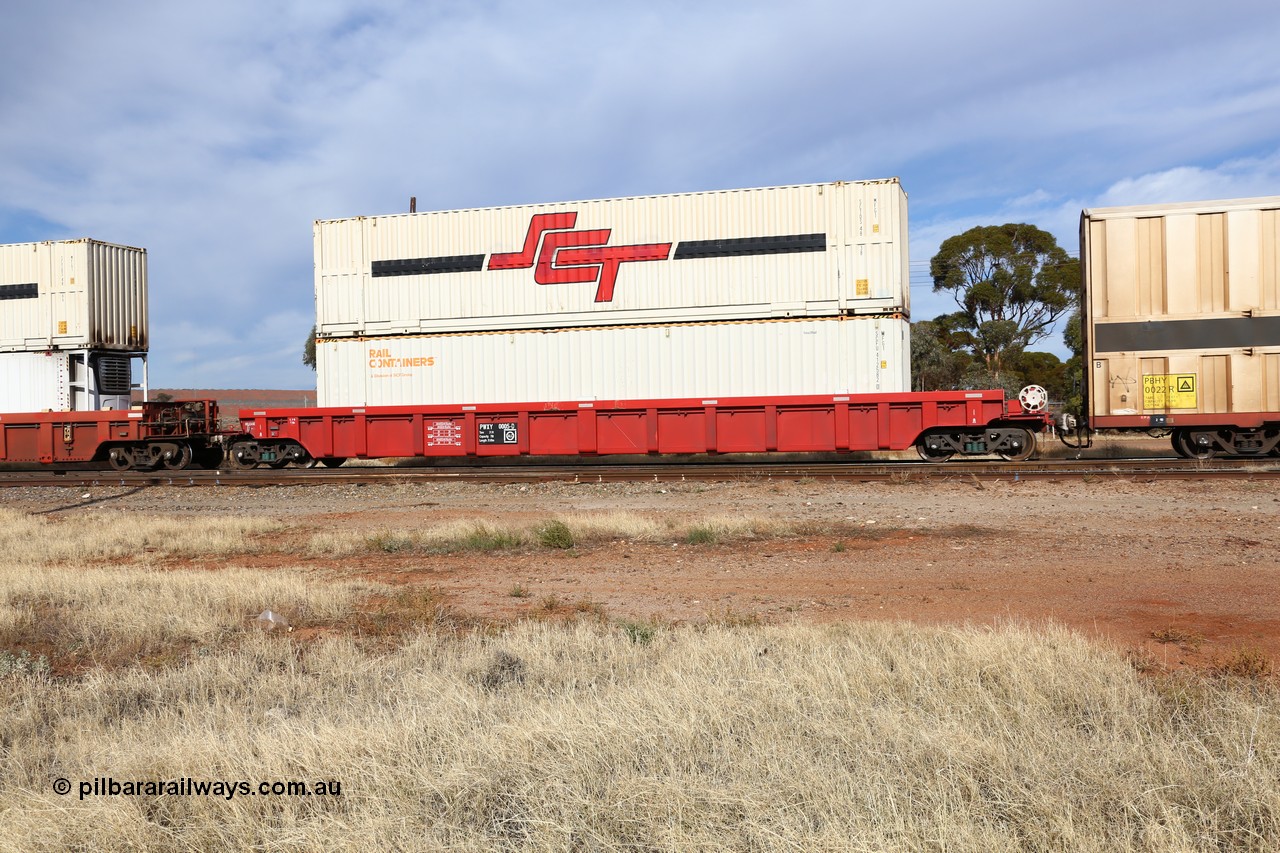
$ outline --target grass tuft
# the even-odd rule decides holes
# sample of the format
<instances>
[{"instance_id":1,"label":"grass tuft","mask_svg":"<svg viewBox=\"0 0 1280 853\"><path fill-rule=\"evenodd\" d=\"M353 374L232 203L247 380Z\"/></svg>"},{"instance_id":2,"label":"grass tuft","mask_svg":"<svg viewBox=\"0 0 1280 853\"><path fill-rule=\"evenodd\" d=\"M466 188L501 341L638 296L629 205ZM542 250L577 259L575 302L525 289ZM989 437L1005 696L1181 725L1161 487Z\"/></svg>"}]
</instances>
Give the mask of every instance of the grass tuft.
<instances>
[{"instance_id":1,"label":"grass tuft","mask_svg":"<svg viewBox=\"0 0 1280 853\"><path fill-rule=\"evenodd\" d=\"M554 519L544 522L535 529L535 533L538 543L545 547L556 549L570 549L575 547L576 540L573 532L565 522L559 519Z\"/></svg>"},{"instance_id":2,"label":"grass tuft","mask_svg":"<svg viewBox=\"0 0 1280 853\"><path fill-rule=\"evenodd\" d=\"M1211 671L1219 675L1249 680L1260 680L1269 678L1274 672L1273 662L1265 653L1255 648L1246 647L1234 649L1214 662Z\"/></svg>"},{"instance_id":3,"label":"grass tuft","mask_svg":"<svg viewBox=\"0 0 1280 853\"><path fill-rule=\"evenodd\" d=\"M657 626L653 623L624 619L618 623L624 634L631 642L641 645L648 645L653 642L657 634Z\"/></svg>"},{"instance_id":4,"label":"grass tuft","mask_svg":"<svg viewBox=\"0 0 1280 853\"><path fill-rule=\"evenodd\" d=\"M709 525L695 525L690 527L685 535L684 540L687 544L694 545L716 544L720 539L720 535L716 529Z\"/></svg>"}]
</instances>

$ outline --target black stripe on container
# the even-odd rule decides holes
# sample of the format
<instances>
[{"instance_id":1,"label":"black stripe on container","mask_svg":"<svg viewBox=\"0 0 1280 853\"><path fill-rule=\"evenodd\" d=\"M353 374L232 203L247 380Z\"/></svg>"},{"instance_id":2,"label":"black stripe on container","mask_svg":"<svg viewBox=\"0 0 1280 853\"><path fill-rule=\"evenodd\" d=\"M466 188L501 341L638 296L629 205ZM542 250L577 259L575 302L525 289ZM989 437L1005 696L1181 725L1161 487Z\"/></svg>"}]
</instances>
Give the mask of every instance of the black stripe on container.
<instances>
[{"instance_id":1,"label":"black stripe on container","mask_svg":"<svg viewBox=\"0 0 1280 853\"><path fill-rule=\"evenodd\" d=\"M1095 352L1134 352L1280 346L1280 316L1253 317L1119 323L1099 323L1095 325Z\"/></svg>"},{"instance_id":2,"label":"black stripe on container","mask_svg":"<svg viewBox=\"0 0 1280 853\"><path fill-rule=\"evenodd\" d=\"M449 256L378 261L372 262L372 273L373 277L470 272L482 271L485 255Z\"/></svg>"},{"instance_id":3,"label":"black stripe on container","mask_svg":"<svg viewBox=\"0 0 1280 853\"><path fill-rule=\"evenodd\" d=\"M674 254L673 260L823 251L826 247L826 233L692 241L679 242Z\"/></svg>"},{"instance_id":4,"label":"black stripe on container","mask_svg":"<svg viewBox=\"0 0 1280 853\"><path fill-rule=\"evenodd\" d=\"M0 300L38 298L38 283L25 283L23 284L0 285Z\"/></svg>"}]
</instances>

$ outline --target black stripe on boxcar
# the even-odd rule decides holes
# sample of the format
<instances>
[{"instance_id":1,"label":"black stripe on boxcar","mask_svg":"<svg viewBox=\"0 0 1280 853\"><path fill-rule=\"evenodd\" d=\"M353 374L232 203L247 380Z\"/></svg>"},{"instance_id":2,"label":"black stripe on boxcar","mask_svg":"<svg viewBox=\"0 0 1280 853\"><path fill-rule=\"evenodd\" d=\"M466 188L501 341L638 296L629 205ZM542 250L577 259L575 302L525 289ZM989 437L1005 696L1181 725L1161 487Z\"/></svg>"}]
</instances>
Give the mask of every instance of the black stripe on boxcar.
<instances>
[{"instance_id":1,"label":"black stripe on boxcar","mask_svg":"<svg viewBox=\"0 0 1280 853\"><path fill-rule=\"evenodd\" d=\"M1095 325L1095 352L1134 352L1280 346L1280 316L1251 317L1114 323L1099 323Z\"/></svg>"},{"instance_id":2,"label":"black stripe on boxcar","mask_svg":"<svg viewBox=\"0 0 1280 853\"><path fill-rule=\"evenodd\" d=\"M722 257L826 251L826 233L812 234L688 241L679 243L672 260Z\"/></svg>"},{"instance_id":3,"label":"black stripe on boxcar","mask_svg":"<svg viewBox=\"0 0 1280 853\"><path fill-rule=\"evenodd\" d=\"M485 255L449 256L378 261L372 262L372 277L470 272L482 271Z\"/></svg>"},{"instance_id":4,"label":"black stripe on boxcar","mask_svg":"<svg viewBox=\"0 0 1280 853\"><path fill-rule=\"evenodd\" d=\"M38 298L38 283L24 283L22 284L0 285L0 300Z\"/></svg>"}]
</instances>

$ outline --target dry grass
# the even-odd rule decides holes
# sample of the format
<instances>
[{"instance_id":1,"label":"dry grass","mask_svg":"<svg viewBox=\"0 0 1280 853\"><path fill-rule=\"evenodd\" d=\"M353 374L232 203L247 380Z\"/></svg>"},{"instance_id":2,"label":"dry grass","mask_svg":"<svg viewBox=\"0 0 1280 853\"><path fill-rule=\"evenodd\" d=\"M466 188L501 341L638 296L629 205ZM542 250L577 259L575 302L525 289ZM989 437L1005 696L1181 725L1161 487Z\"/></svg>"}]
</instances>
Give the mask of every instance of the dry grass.
<instances>
[{"instance_id":1,"label":"dry grass","mask_svg":"<svg viewBox=\"0 0 1280 853\"><path fill-rule=\"evenodd\" d=\"M175 556L225 559L263 550L256 536L282 529L276 521L232 518L183 518L89 511L61 521L0 509L0 669L13 669L24 653L39 667L61 671L134 662L163 665L190 653L221 647L240 635L252 618L267 608L283 615L294 624L325 623L349 614L356 603L385 590L380 585L338 580L300 568L259 571L223 564L215 571L156 568L156 559Z\"/></svg>"},{"instance_id":2,"label":"dry grass","mask_svg":"<svg viewBox=\"0 0 1280 853\"><path fill-rule=\"evenodd\" d=\"M5 847L102 849L749 849L1072 850L1274 849L1280 842L1280 712L1275 691L1234 682L1144 681L1120 658L1058 629L932 630L885 623L840 628L612 626L580 623L569 627L527 623L496 636L422 634L387 654L372 654L346 638L299 647L288 635L253 635L238 650L214 653L166 671L101 672L75 682L11 679L1 682L0 742L9 745L0 792ZM99 797L58 796L49 787L58 775L70 779L340 780L342 797Z\"/></svg>"},{"instance_id":3,"label":"dry grass","mask_svg":"<svg viewBox=\"0 0 1280 853\"><path fill-rule=\"evenodd\" d=\"M190 571L101 563L105 550L70 526L4 513L0 532L21 560L0 557L0 849L188 850L487 849L574 850L1275 850L1280 846L1280 705L1267 660L1248 650L1222 660L1215 677L1141 677L1124 657L1057 628L934 629L880 622L838 627L768 626L727 611L699 626L672 626L659 621L610 623L593 603L544 599L547 613L570 611L585 618L534 620L500 629L458 631L434 591L348 583L301 569ZM78 796L80 783L104 777L122 781L339 781L342 796ZM721 536L793 535L808 527L688 518L681 525L565 516L560 520L576 542L618 537L672 541L700 528ZM254 529L213 524L189 553L230 554L253 547ZM248 620L266 607L327 631L319 636L253 631ZM487 526L460 534L490 540L549 529ZM67 533L64 551L23 544L15 530L41 539ZM135 536L164 531L162 519L139 519ZM410 548L444 533L408 531ZM45 651L73 667L40 666ZM53 791L58 778L71 780L69 795Z\"/></svg>"},{"instance_id":4,"label":"dry grass","mask_svg":"<svg viewBox=\"0 0 1280 853\"><path fill-rule=\"evenodd\" d=\"M331 580L302 569L265 572L232 567L215 572L185 570L164 571L134 566L80 568L0 566L0 650L22 650L41 655L60 668L78 668L88 665L116 665L130 660L164 664L193 650L212 650L238 638L256 615L267 609L280 613L293 625L328 624L350 615L356 603L385 588L369 583Z\"/></svg>"},{"instance_id":5,"label":"dry grass","mask_svg":"<svg viewBox=\"0 0 1280 853\"><path fill-rule=\"evenodd\" d=\"M629 512L565 513L534 524L518 524L497 520L451 520L413 529L385 529L371 532L356 530L334 530L313 534L305 550L314 556L339 557L379 551L394 553L408 551L440 554L525 548L534 545L555 549L613 541L699 544L822 535L867 536L884 534L888 530L868 530L841 522L817 523L744 516L713 515L700 518L655 517Z\"/></svg>"},{"instance_id":6,"label":"dry grass","mask_svg":"<svg viewBox=\"0 0 1280 853\"><path fill-rule=\"evenodd\" d=\"M60 521L0 508L0 560L12 565L36 566L107 560L136 559L143 556L223 556L257 552L263 546L254 536L279 531L284 525L274 520L250 518L197 518L143 515L99 510L79 512Z\"/></svg>"}]
</instances>

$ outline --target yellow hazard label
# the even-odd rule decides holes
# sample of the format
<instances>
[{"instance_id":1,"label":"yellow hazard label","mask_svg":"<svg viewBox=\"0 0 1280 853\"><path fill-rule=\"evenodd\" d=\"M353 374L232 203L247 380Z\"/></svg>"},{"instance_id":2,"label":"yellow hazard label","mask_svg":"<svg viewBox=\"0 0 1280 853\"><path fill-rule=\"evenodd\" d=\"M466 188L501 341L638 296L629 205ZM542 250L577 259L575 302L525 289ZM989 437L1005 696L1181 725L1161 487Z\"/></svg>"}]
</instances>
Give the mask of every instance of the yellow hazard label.
<instances>
[{"instance_id":1,"label":"yellow hazard label","mask_svg":"<svg viewBox=\"0 0 1280 853\"><path fill-rule=\"evenodd\" d=\"M58 322L57 327L59 335L67 335L68 325L67 321L63 320Z\"/></svg>"},{"instance_id":2,"label":"yellow hazard label","mask_svg":"<svg viewBox=\"0 0 1280 853\"><path fill-rule=\"evenodd\" d=\"M1143 376L1143 401L1144 409L1184 409L1197 408L1196 374L1154 374Z\"/></svg>"},{"instance_id":3,"label":"yellow hazard label","mask_svg":"<svg viewBox=\"0 0 1280 853\"><path fill-rule=\"evenodd\" d=\"M856 295L861 297L862 296L869 296L869 279L856 279Z\"/></svg>"}]
</instances>

